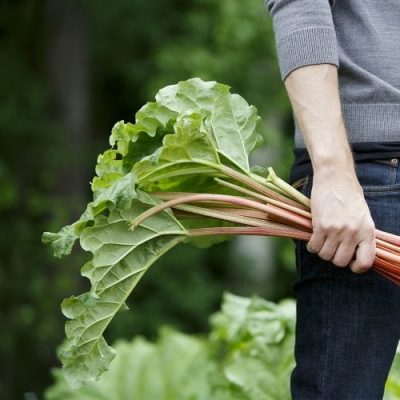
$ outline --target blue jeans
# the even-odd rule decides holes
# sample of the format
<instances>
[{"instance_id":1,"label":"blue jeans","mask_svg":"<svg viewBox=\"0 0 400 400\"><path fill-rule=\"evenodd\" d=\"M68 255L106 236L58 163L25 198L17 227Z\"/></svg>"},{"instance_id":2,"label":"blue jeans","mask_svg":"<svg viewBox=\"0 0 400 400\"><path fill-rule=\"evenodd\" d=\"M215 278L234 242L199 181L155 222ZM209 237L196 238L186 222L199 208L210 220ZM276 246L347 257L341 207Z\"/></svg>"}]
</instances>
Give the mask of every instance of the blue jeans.
<instances>
[{"instance_id":1,"label":"blue jeans","mask_svg":"<svg viewBox=\"0 0 400 400\"><path fill-rule=\"evenodd\" d=\"M297 300L297 318L295 351L296 365L291 377L291 392L294 400L375 400L382 399L386 379L393 360L400 335L400 287L373 271L359 275L351 272L349 268L339 268L306 251L306 242L296 241L296 262L298 278L293 287ZM400 168L394 161L368 161L356 163L356 171L377 228L391 233L400 234ZM310 197L314 177L310 175L301 180L302 184L299 190Z\"/></svg>"}]
</instances>

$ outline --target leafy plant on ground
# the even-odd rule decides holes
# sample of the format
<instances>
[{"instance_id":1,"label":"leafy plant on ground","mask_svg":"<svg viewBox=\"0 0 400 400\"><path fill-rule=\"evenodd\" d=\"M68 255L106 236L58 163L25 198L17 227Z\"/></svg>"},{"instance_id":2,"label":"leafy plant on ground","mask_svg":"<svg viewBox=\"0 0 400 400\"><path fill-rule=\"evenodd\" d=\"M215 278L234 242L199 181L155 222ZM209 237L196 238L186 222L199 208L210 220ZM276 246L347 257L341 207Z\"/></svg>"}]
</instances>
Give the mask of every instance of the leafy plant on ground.
<instances>
[{"instance_id":1,"label":"leafy plant on ground","mask_svg":"<svg viewBox=\"0 0 400 400\"><path fill-rule=\"evenodd\" d=\"M386 383L384 400L400 400L400 342L397 350L397 354L393 363L388 379Z\"/></svg>"},{"instance_id":2,"label":"leafy plant on ground","mask_svg":"<svg viewBox=\"0 0 400 400\"><path fill-rule=\"evenodd\" d=\"M139 336L130 341L118 341L115 345L117 356L110 369L99 380L79 389L72 389L66 382L60 369L54 370L55 383L47 390L45 396L46 400L110 400L110 395L119 400L260 400L290 400L289 384L291 371L294 366L293 352L295 320L295 304L293 300L285 300L277 304L266 301L260 297L244 298L225 292L221 310L210 317L211 331L207 337L185 334L168 327L161 328L157 342L152 343ZM400 400L400 346L386 386L385 400Z\"/></svg>"},{"instance_id":3,"label":"leafy plant on ground","mask_svg":"<svg viewBox=\"0 0 400 400\"><path fill-rule=\"evenodd\" d=\"M289 390L289 375L294 363L293 354L295 307L293 300L287 300L277 304L266 301L260 297L245 298L225 293L221 311L213 315L210 319L212 329L208 337L182 334L168 327L161 328L158 342L152 343L139 336L131 342L120 341L116 343L117 356L110 369L99 380L79 389L72 389L67 383L60 370L54 370L56 383L46 391L46 400L108 400L112 394L113 399L126 400L140 399L145 400L260 400L281 400L290 399Z\"/></svg>"}]
</instances>

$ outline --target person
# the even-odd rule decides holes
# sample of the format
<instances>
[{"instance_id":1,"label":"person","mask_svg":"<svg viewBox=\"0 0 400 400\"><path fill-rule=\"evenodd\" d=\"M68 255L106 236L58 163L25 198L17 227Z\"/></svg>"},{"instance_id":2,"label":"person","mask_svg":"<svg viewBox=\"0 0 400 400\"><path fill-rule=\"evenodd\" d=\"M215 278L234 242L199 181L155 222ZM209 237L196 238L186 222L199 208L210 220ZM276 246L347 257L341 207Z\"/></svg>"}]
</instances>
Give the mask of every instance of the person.
<instances>
[{"instance_id":1,"label":"person","mask_svg":"<svg viewBox=\"0 0 400 400\"><path fill-rule=\"evenodd\" d=\"M313 233L309 243L296 243L296 261L298 277L293 286L297 300L297 316L295 353L296 365L291 376L291 392L294 399L374 400L382 398L385 384L400 336L400 288L371 269L375 256L375 227L400 235L400 27L400 1L352 0L266 0L266 6L272 17L276 47L281 74L293 109L295 124L295 160L291 170L290 182L311 198Z\"/></svg>"}]
</instances>

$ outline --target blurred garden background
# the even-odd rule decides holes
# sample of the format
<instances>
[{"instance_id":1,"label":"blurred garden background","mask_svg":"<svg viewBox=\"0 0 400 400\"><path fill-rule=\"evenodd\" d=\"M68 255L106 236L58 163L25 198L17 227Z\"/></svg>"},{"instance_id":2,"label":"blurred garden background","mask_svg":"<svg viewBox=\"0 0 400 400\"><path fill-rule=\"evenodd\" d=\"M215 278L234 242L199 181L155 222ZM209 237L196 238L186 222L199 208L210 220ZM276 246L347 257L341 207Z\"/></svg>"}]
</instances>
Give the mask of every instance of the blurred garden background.
<instances>
[{"instance_id":1,"label":"blurred garden background","mask_svg":"<svg viewBox=\"0 0 400 400\"><path fill-rule=\"evenodd\" d=\"M0 5L0 233L0 400L41 399L45 389L54 383L50 370L60 365L55 353L64 336L64 321L59 307L63 298L86 291L89 283L78 274L84 258L78 249L66 260L57 260L41 242L42 231L54 231L77 218L90 198L90 186L97 155L108 147L108 135L117 120L133 121L135 112L163 86L196 76L225 83L257 107L262 119L259 129L265 138L265 145L254 154L254 162L263 166L273 166L282 177L287 177L291 161L292 123L289 104L279 75L271 23L262 0L116 0L105 2L90 0L1 0ZM225 290L240 296L257 296L274 302L292 296L291 286L295 277L293 246L292 241L262 238L240 238L203 250L189 246L181 246L168 254L149 271L128 302L131 311L119 314L105 334L111 344L117 338L131 339L138 334L151 341L157 341L162 327L168 326L187 334L207 334L210 330L209 316L219 310ZM72 399L72 395L53 392L54 399ZM222 326L214 321L214 334ZM171 338L164 330L160 340ZM120 398L106 394L104 399Z\"/></svg>"}]
</instances>

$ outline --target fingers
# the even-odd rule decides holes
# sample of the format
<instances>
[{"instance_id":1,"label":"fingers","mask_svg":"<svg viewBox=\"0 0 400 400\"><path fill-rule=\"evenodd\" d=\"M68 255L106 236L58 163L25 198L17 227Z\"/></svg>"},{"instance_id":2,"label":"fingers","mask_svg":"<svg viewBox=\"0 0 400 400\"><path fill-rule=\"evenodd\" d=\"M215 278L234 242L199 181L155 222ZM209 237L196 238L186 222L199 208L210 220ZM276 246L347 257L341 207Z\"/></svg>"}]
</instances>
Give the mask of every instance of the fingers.
<instances>
[{"instance_id":1,"label":"fingers","mask_svg":"<svg viewBox=\"0 0 400 400\"><path fill-rule=\"evenodd\" d=\"M351 270L356 273L360 273L367 272L373 265L375 258L376 249L374 240L364 240L357 246L351 240L339 242L321 235L321 236L312 237L307 245L307 249L312 253L317 253L320 258L326 261L330 261L338 267L345 267L349 265ZM355 258L352 262L354 255L355 253Z\"/></svg>"},{"instance_id":2,"label":"fingers","mask_svg":"<svg viewBox=\"0 0 400 400\"><path fill-rule=\"evenodd\" d=\"M357 244L351 237L348 237L349 240L344 240L340 233L341 232L325 232L320 229L314 231L307 245L307 250L311 253L317 254L322 259L326 261L330 261L339 267L344 267L348 265L352 258Z\"/></svg>"},{"instance_id":3,"label":"fingers","mask_svg":"<svg viewBox=\"0 0 400 400\"><path fill-rule=\"evenodd\" d=\"M322 233L322 232L315 229L308 243L307 244L307 250L311 253L315 254L319 253L325 241L326 237L326 235Z\"/></svg>"},{"instance_id":4,"label":"fingers","mask_svg":"<svg viewBox=\"0 0 400 400\"><path fill-rule=\"evenodd\" d=\"M350 267L353 272L358 273L362 273L368 271L372 266L374 262L375 258L376 249L374 240L370 241L362 241L359 245L356 250L356 259L350 263Z\"/></svg>"},{"instance_id":5,"label":"fingers","mask_svg":"<svg viewBox=\"0 0 400 400\"><path fill-rule=\"evenodd\" d=\"M307 245L308 251L312 253L317 253L320 258L326 261L331 261L335 265L339 267L344 267L348 266L353 257L356 247L356 243L350 240L340 241L334 237L319 236L315 238L311 238Z\"/></svg>"},{"instance_id":6,"label":"fingers","mask_svg":"<svg viewBox=\"0 0 400 400\"><path fill-rule=\"evenodd\" d=\"M356 243L348 241L342 241L337 248L337 249L336 253L332 260L332 263L336 265L338 267L345 267L349 265L352 260L353 259L356 247Z\"/></svg>"},{"instance_id":7,"label":"fingers","mask_svg":"<svg viewBox=\"0 0 400 400\"><path fill-rule=\"evenodd\" d=\"M318 254L320 258L326 261L331 261L335 255L337 249L339 244L337 240L335 240L335 238L328 237L325 241L321 249Z\"/></svg>"},{"instance_id":8,"label":"fingers","mask_svg":"<svg viewBox=\"0 0 400 400\"><path fill-rule=\"evenodd\" d=\"M317 254L322 259L326 261L330 261L338 267L345 267L351 265L351 268L354 272L361 273L369 270L373 263L375 258L375 244L374 239L366 240L362 241L358 246L354 236L349 236L345 239L337 235L327 235L319 231L314 233L307 244L307 250L311 253Z\"/></svg>"}]
</instances>

